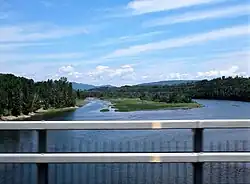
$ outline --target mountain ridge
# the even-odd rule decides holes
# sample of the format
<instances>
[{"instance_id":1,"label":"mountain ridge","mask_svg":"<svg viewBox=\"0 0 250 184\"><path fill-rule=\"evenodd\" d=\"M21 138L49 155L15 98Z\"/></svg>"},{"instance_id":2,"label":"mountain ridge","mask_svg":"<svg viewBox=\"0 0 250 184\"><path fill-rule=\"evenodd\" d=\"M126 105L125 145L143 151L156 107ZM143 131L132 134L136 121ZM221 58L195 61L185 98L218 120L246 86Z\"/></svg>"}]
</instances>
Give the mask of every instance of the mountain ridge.
<instances>
[{"instance_id":1,"label":"mountain ridge","mask_svg":"<svg viewBox=\"0 0 250 184\"><path fill-rule=\"evenodd\" d=\"M175 85L188 83L192 82L196 82L199 80L168 80L164 81L160 81L144 83L133 85L131 86L145 86L162 85ZM116 87L117 86L110 85L94 86L96 85L86 84L82 83L72 82L73 88L76 90L89 90L97 88L107 87L112 88L112 87Z\"/></svg>"},{"instance_id":2,"label":"mountain ridge","mask_svg":"<svg viewBox=\"0 0 250 184\"><path fill-rule=\"evenodd\" d=\"M189 83L193 82L197 82L200 80L168 80L164 81L160 81L152 82L137 84L136 86L144 86L142 85L146 86L159 85L175 85Z\"/></svg>"},{"instance_id":3,"label":"mountain ridge","mask_svg":"<svg viewBox=\"0 0 250 184\"><path fill-rule=\"evenodd\" d=\"M96 88L105 87L114 87L116 86L108 85L96 86L94 85L82 83L72 82L72 85L73 89L78 90L78 89L81 90L88 90Z\"/></svg>"}]
</instances>

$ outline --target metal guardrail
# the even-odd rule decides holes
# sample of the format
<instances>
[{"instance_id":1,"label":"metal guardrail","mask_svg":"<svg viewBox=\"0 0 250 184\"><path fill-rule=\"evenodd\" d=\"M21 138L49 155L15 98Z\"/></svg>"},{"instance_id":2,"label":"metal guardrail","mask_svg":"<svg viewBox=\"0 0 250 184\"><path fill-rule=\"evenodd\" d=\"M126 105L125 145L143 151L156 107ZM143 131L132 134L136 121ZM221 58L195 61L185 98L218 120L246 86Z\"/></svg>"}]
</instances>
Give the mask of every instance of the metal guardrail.
<instances>
[{"instance_id":1,"label":"metal guardrail","mask_svg":"<svg viewBox=\"0 0 250 184\"><path fill-rule=\"evenodd\" d=\"M250 152L224 153L202 153L203 147L203 129L234 128L250 128L250 119L246 120L159 120L125 121L14 121L6 122L4 121L0 122L0 130L38 130L38 153L30 153L26 154L22 153L18 154L8 153L0 154L0 163L37 163L38 171L38 184L48 184L48 163L100 163L132 163L142 162L145 163L149 162L152 163L167 162L176 163L185 162L183 163L189 162L193 164L193 174L194 184L201 184L203 181L203 162L250 162ZM122 130L141 130L164 129L193 129L193 153L47 153L47 130L115 130L113 129Z\"/></svg>"},{"instance_id":2,"label":"metal guardrail","mask_svg":"<svg viewBox=\"0 0 250 184\"><path fill-rule=\"evenodd\" d=\"M121 130L132 130L155 129L197 129L204 128L202 129L209 128L250 128L250 120L241 119L243 120L154 120L120 121L0 121L0 130L116 130L114 129Z\"/></svg>"},{"instance_id":3,"label":"metal guardrail","mask_svg":"<svg viewBox=\"0 0 250 184\"><path fill-rule=\"evenodd\" d=\"M86 153L60 153L38 154L34 153L34 154L0 154L0 163L188 163L211 162L250 162L250 153L235 153L231 152L229 153L90 153L92 154Z\"/></svg>"}]
</instances>

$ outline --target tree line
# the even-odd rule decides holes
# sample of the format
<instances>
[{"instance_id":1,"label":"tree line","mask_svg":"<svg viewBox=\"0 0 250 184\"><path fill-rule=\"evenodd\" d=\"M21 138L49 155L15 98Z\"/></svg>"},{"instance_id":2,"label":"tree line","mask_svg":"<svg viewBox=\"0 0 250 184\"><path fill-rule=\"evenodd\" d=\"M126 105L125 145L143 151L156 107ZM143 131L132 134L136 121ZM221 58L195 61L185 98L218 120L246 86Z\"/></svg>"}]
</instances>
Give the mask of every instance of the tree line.
<instances>
[{"instance_id":1,"label":"tree line","mask_svg":"<svg viewBox=\"0 0 250 184\"><path fill-rule=\"evenodd\" d=\"M250 78L239 77L238 76L234 77L222 77L210 80L204 80L192 82L184 84L170 85L157 85L153 86L145 85L130 86L114 87L112 88L108 87L104 87L93 89L86 91L78 91L78 95L82 98L88 97L107 98L140 98L146 100L158 101L162 102L173 103L188 103L192 101L192 99L209 99L228 100L245 101L250 102Z\"/></svg>"},{"instance_id":2,"label":"tree line","mask_svg":"<svg viewBox=\"0 0 250 184\"><path fill-rule=\"evenodd\" d=\"M146 100L171 103L187 103L192 102L192 99L210 99L229 100L246 101L250 102L250 78L238 77L223 77L210 80L205 80L183 84L169 85L157 85L153 86L147 85L127 86L117 87L102 87L84 91L74 90L71 83L67 81L67 78L63 77L58 80L50 80L38 82L34 82L34 80L15 76L11 74L0 74L0 116L27 114L35 112L39 109L60 108L76 106L76 98L83 99L88 97L105 98L139 98L142 100Z\"/></svg>"},{"instance_id":3,"label":"tree line","mask_svg":"<svg viewBox=\"0 0 250 184\"><path fill-rule=\"evenodd\" d=\"M31 79L27 79L23 77L18 77L11 74L0 74L0 116L3 115L3 116L12 115L16 116L22 114L26 115L39 109L59 108L75 106L76 102L76 95L72 87L72 84L67 81L67 78L63 77L58 80L50 80L39 82L35 82Z\"/></svg>"}]
</instances>

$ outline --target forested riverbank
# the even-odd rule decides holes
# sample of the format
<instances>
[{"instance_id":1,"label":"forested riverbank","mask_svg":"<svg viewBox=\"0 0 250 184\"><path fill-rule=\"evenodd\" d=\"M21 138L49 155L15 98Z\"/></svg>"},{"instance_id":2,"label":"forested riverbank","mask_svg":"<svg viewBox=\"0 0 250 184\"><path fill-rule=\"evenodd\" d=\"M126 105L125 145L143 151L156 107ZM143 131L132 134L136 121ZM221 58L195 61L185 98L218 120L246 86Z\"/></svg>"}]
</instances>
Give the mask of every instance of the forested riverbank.
<instances>
[{"instance_id":1,"label":"forested riverbank","mask_svg":"<svg viewBox=\"0 0 250 184\"><path fill-rule=\"evenodd\" d=\"M143 100L147 100L151 101L171 103L191 103L193 99L207 99L224 100L243 101L250 102L250 78L239 77L238 76L234 77L223 77L210 80L205 80L183 84L173 85L157 85L153 86L143 85L128 86L116 87L103 87L80 92L78 90L78 95L82 97L113 98L139 98Z\"/></svg>"},{"instance_id":2,"label":"forested riverbank","mask_svg":"<svg viewBox=\"0 0 250 184\"><path fill-rule=\"evenodd\" d=\"M191 99L207 99L226 100L243 101L250 102L250 78L239 77L237 76L235 77L225 77L217 78L212 80L208 80L196 81L182 84L170 85L137 85L133 86L111 87L102 87L93 89L86 91L77 91L77 95L82 98L89 97L94 97L107 100L113 103L113 107L118 111L129 112L127 111L148 110L166 109L193 108L202 107ZM101 112L107 112L109 109L102 109Z\"/></svg>"},{"instance_id":3,"label":"forested riverbank","mask_svg":"<svg viewBox=\"0 0 250 184\"><path fill-rule=\"evenodd\" d=\"M0 74L0 119L4 119L27 118L35 115L38 113L49 113L57 111L65 111L74 109L84 103L84 99L91 97L102 99L112 99L115 107L120 111L154 110L159 109L184 108L193 108L200 107L200 105L194 102L193 99L207 99L228 100L243 101L250 102L250 78L238 77L224 77L208 80L197 81L183 84L171 85L158 85L154 86L142 85L115 87L102 87L84 91L74 90L71 82L67 81L67 78L63 77L58 80L51 80L36 82L31 79L27 79L23 77L18 77L11 74ZM128 100L118 100L116 99L130 99Z\"/></svg>"},{"instance_id":4,"label":"forested riverbank","mask_svg":"<svg viewBox=\"0 0 250 184\"><path fill-rule=\"evenodd\" d=\"M68 82L66 78L61 78L58 80L50 80L39 82L35 82L31 79L27 79L23 77L18 77L11 74L0 74L0 115L1 119L13 119L13 117L18 117L23 118L31 116L37 113L53 112L56 108L57 111L62 110L62 111L71 109L76 108L76 95L74 91L70 82Z\"/></svg>"}]
</instances>

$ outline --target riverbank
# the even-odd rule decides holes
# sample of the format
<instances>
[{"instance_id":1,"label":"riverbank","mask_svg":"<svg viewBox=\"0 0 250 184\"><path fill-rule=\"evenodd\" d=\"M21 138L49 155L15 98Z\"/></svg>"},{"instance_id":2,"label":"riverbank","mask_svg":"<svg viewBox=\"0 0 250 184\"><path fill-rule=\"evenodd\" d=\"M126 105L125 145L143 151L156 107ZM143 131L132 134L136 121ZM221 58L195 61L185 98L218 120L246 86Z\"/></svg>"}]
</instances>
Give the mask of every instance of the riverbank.
<instances>
[{"instance_id":1,"label":"riverbank","mask_svg":"<svg viewBox=\"0 0 250 184\"><path fill-rule=\"evenodd\" d=\"M75 110L85 105L91 101L91 99L84 99L86 100L77 99L76 102L76 106L71 107L59 108L51 108L44 110L46 109L39 109L35 112L30 113L27 115L22 114L18 116L11 116L13 115L7 116L2 116L0 117L0 121L8 121L19 120L23 120L28 119L32 117L41 115L52 114L62 112L67 112Z\"/></svg>"},{"instance_id":2,"label":"riverbank","mask_svg":"<svg viewBox=\"0 0 250 184\"><path fill-rule=\"evenodd\" d=\"M145 110L162 110L166 109L168 110L181 109L185 109L198 108L202 107L202 105L195 102L189 103L166 103L162 102L148 101L142 100L135 98L120 98L116 99L105 99L112 103L111 107L115 109L115 111L120 112L142 111Z\"/></svg>"},{"instance_id":3,"label":"riverbank","mask_svg":"<svg viewBox=\"0 0 250 184\"><path fill-rule=\"evenodd\" d=\"M55 108L48 109L44 110L45 109L40 109L35 112L30 113L27 115L22 114L18 116L2 116L1 115L0 120L5 121L22 120L24 120L30 118L34 116L45 114L49 114L61 112L65 112L77 109L78 108L80 107L76 106L74 107L58 108L57 109Z\"/></svg>"}]
</instances>

